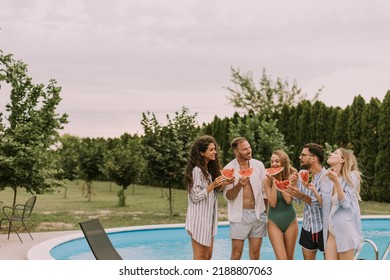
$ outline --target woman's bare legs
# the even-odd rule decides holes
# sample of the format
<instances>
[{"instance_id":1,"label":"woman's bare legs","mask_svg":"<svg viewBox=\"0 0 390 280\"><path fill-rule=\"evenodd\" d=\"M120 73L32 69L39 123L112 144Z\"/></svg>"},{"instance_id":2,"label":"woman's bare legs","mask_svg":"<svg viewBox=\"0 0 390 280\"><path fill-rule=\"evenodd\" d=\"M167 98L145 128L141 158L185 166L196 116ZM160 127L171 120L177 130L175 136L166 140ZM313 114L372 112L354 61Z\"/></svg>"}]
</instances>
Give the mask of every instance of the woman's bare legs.
<instances>
[{"instance_id":1,"label":"woman's bare legs","mask_svg":"<svg viewBox=\"0 0 390 280\"><path fill-rule=\"evenodd\" d=\"M272 246L274 250L276 259L279 260L290 260L294 258L294 254L296 242L298 235L298 225L297 220L294 220L289 226L284 235L281 230L271 221L268 221L268 233Z\"/></svg>"},{"instance_id":2,"label":"woman's bare legs","mask_svg":"<svg viewBox=\"0 0 390 280\"><path fill-rule=\"evenodd\" d=\"M289 226L286 231L284 235L285 244L287 256L288 261L289 260L293 260L294 258L294 254L298 236L298 221L295 219Z\"/></svg>"},{"instance_id":3,"label":"woman's bare legs","mask_svg":"<svg viewBox=\"0 0 390 280\"><path fill-rule=\"evenodd\" d=\"M338 253L339 256L339 260L352 260L354 259L355 251L356 250L352 249L351 250L344 252Z\"/></svg>"},{"instance_id":4,"label":"woman's bare legs","mask_svg":"<svg viewBox=\"0 0 390 280\"><path fill-rule=\"evenodd\" d=\"M338 260L338 256L336 244L335 238L331 232L328 232L328 237L325 250L325 256L326 260Z\"/></svg>"},{"instance_id":5,"label":"woman's bare legs","mask_svg":"<svg viewBox=\"0 0 390 280\"><path fill-rule=\"evenodd\" d=\"M196 241L192 238L191 237L192 242L193 254L193 259L196 260L210 260L212 256L213 248L213 241L214 239L212 238L211 246L206 246L202 245Z\"/></svg>"}]
</instances>

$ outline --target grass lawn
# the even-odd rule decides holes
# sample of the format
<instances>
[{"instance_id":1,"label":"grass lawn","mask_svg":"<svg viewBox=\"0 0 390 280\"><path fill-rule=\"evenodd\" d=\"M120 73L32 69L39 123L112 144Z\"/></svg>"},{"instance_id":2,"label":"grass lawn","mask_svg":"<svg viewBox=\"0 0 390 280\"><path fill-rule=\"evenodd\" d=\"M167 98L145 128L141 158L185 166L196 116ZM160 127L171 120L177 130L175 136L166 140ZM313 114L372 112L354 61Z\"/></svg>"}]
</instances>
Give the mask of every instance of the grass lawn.
<instances>
[{"instance_id":1,"label":"grass lawn","mask_svg":"<svg viewBox=\"0 0 390 280\"><path fill-rule=\"evenodd\" d=\"M82 195L82 189L83 181L78 181L74 182L69 182L65 193L65 188L56 189L53 193L48 193L41 195L37 195L37 201L31 220L28 225L32 232L41 231L47 231L70 230L79 229L78 222L98 216L105 228L132 226L137 225L160 224L184 223L187 206L187 194L185 190L173 190L173 215L169 216L168 190L157 187L135 185L129 187L126 191L126 207L118 207L118 201L117 192L121 187L109 182L94 182L94 190L95 194L90 201ZM366 202L361 202L362 215L390 215L390 203ZM6 190L0 192L0 199L6 205L12 205L13 194L12 190L7 188ZM227 215L226 202L221 195L219 198L219 210L220 208L219 220L223 221L227 220ZM22 190L18 189L17 203L23 204L31 195ZM295 205L298 217L302 217L302 205ZM6 229L0 230L4 233Z\"/></svg>"}]
</instances>

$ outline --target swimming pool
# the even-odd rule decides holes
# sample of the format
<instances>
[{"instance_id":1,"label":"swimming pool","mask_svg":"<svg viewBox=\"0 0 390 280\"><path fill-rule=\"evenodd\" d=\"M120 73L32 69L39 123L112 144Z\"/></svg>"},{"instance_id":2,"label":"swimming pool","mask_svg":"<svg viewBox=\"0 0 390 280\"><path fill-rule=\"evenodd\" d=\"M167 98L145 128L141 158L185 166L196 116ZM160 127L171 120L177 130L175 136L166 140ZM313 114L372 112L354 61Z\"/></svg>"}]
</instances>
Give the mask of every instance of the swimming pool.
<instances>
[{"instance_id":1,"label":"swimming pool","mask_svg":"<svg viewBox=\"0 0 390 280\"><path fill-rule=\"evenodd\" d=\"M169 225L168 227L160 226L156 228L136 228L132 230L121 230L117 232L109 232L109 236L113 244L124 259L133 260L188 260L192 259L192 252L191 243L183 225ZM390 218L363 218L362 221L364 238L374 241L378 248L380 259L390 240ZM73 239L55 246L50 250L50 254L54 259L61 260L82 260L95 259L84 237ZM227 223L221 223L218 229L218 234L215 239L213 255L213 259L217 260L230 259L231 242L229 236L229 227ZM275 260L272 247L268 238L264 238L261 250L261 259ZM369 246L364 246L362 251L358 257L368 259L374 259L373 249ZM303 259L301 251L301 247L297 244L295 254L295 259ZM245 245L242 259L248 259L248 254L247 241ZM317 258L322 259L322 254L319 254Z\"/></svg>"}]
</instances>

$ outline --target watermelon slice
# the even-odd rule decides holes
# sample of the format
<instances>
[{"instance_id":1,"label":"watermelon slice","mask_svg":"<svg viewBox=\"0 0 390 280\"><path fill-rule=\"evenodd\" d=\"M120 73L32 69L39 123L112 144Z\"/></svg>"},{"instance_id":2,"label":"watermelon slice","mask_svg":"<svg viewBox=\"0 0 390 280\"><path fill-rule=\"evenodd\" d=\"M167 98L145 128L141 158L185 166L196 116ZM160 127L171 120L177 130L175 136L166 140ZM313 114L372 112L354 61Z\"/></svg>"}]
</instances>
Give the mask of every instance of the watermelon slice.
<instances>
[{"instance_id":1,"label":"watermelon slice","mask_svg":"<svg viewBox=\"0 0 390 280\"><path fill-rule=\"evenodd\" d=\"M276 186L279 191L284 192L287 190L288 186L290 186L291 183L290 180L286 180L280 181L275 179L274 181Z\"/></svg>"},{"instance_id":2,"label":"watermelon slice","mask_svg":"<svg viewBox=\"0 0 390 280\"><path fill-rule=\"evenodd\" d=\"M241 176L245 176L248 177L252 175L253 173L253 168L247 168L249 169L241 170L238 171Z\"/></svg>"},{"instance_id":3,"label":"watermelon slice","mask_svg":"<svg viewBox=\"0 0 390 280\"><path fill-rule=\"evenodd\" d=\"M232 179L234 175L234 168L230 168L232 169L224 169L220 170L220 171L224 178L228 179Z\"/></svg>"},{"instance_id":4,"label":"watermelon slice","mask_svg":"<svg viewBox=\"0 0 390 280\"><path fill-rule=\"evenodd\" d=\"M301 170L300 173L299 173L302 180L305 184L309 182L309 171L307 170Z\"/></svg>"},{"instance_id":5,"label":"watermelon slice","mask_svg":"<svg viewBox=\"0 0 390 280\"><path fill-rule=\"evenodd\" d=\"M274 176L278 174L282 171L283 171L284 167L272 167L270 168L266 168L266 172L271 176Z\"/></svg>"}]
</instances>

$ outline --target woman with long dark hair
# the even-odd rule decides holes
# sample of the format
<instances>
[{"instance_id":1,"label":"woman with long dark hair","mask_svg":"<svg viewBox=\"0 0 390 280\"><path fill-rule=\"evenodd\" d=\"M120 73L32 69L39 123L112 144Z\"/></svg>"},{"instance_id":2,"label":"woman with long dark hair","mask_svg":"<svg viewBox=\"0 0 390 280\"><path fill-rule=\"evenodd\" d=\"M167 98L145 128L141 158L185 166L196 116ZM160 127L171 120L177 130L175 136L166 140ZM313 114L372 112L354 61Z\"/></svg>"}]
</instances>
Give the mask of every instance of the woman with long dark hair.
<instances>
[{"instance_id":1,"label":"woman with long dark hair","mask_svg":"<svg viewBox=\"0 0 390 280\"><path fill-rule=\"evenodd\" d=\"M208 135L197 137L191 148L187 165L185 172L185 180L188 193L188 206L185 227L192 240L193 255L193 259L211 259L212 255L214 238L217 232L218 220L217 210L218 212L217 195L225 186L231 182L221 175L220 169L222 169L218 155L218 146L214 138Z\"/></svg>"}]
</instances>

